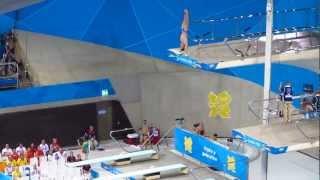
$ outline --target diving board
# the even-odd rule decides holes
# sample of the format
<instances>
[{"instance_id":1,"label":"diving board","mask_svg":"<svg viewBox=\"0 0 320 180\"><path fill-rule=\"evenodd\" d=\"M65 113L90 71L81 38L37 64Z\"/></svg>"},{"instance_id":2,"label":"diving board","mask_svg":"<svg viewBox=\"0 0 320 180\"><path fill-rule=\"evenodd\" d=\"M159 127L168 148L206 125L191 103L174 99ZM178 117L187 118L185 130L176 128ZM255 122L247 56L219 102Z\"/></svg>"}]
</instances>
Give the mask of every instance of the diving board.
<instances>
[{"instance_id":1,"label":"diving board","mask_svg":"<svg viewBox=\"0 0 320 180\"><path fill-rule=\"evenodd\" d=\"M155 179L159 179L161 178L161 174L165 173L169 173L173 174L174 173L175 175L179 174L181 175L189 173L187 172L189 171L187 166L183 164L172 164L174 165L170 165L152 168L135 171L125 173L112 176L111 179L115 180L122 179L130 177L141 178L148 180Z\"/></svg>"},{"instance_id":2,"label":"diving board","mask_svg":"<svg viewBox=\"0 0 320 180\"><path fill-rule=\"evenodd\" d=\"M94 164L104 162L111 165L121 165L128 164L132 162L145 160L150 159L159 159L159 157L156 151L152 150L146 150L144 151L138 151L130 153L116 155L105 157L98 158L81 161L77 162L69 163L65 164L69 167L77 167L89 164Z\"/></svg>"},{"instance_id":3,"label":"diving board","mask_svg":"<svg viewBox=\"0 0 320 180\"><path fill-rule=\"evenodd\" d=\"M264 149L273 154L278 154L285 153L291 151L296 151L311 148L319 147L319 121L302 121L304 122L294 121L289 123L279 122L270 123L268 126L264 125L259 125L242 128L232 130L232 134L234 138L239 138L243 141L259 149ZM308 136L314 138L308 138L299 131L296 127L296 123L303 123L301 129L302 127Z\"/></svg>"},{"instance_id":4,"label":"diving board","mask_svg":"<svg viewBox=\"0 0 320 180\"><path fill-rule=\"evenodd\" d=\"M168 49L169 52L173 54L171 55L176 58L177 63L181 63L180 62L182 58L184 63L187 59L195 63L200 64L200 69L204 69L201 67L206 65L214 68L212 69L223 69L236 67L247 66L257 64L263 64L265 60L265 56L257 56L238 58L240 57L220 57L214 58L209 56L207 52L200 56L197 54L201 54L198 49L190 49L188 54L181 53L178 49ZM279 54L272 54L272 58L275 62L279 63L279 62L283 63L291 61L301 61L303 60L308 61L317 58L319 53L319 49L312 49L308 50L294 52L290 52ZM188 65L190 64L182 63Z\"/></svg>"}]
</instances>

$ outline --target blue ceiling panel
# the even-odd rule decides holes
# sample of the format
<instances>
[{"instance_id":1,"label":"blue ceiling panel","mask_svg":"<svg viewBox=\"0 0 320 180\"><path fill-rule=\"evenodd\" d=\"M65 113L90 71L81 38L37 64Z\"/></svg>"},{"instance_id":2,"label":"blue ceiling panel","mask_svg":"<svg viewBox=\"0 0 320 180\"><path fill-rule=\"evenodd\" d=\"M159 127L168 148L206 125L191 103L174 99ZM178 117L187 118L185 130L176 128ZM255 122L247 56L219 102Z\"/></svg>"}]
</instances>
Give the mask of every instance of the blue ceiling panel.
<instances>
[{"instance_id":1,"label":"blue ceiling panel","mask_svg":"<svg viewBox=\"0 0 320 180\"><path fill-rule=\"evenodd\" d=\"M80 39L85 32L89 24L97 11L104 2L104 0L90 0L89 4L87 0L77 0L76 3L73 1L51 0L51 2L47 2L48 4L39 9L33 14L26 16L27 17L20 16L17 23L17 27L23 29L41 33L59 36L75 39ZM28 11L28 8L21 10L21 16L24 11Z\"/></svg>"},{"instance_id":2,"label":"blue ceiling panel","mask_svg":"<svg viewBox=\"0 0 320 180\"><path fill-rule=\"evenodd\" d=\"M165 61L176 62L169 56L168 49L178 47L183 13L183 9L189 9L190 15L190 35L189 33L190 44L194 44L193 39L207 33L216 41L223 41L224 37L236 36L245 33L265 32L265 18L266 0L145 0L71 0L46 0L48 1L19 10L11 16L0 16L0 32L6 27L11 27L16 24L16 28L29 31L52 35L89 42L154 57ZM282 12L274 14L274 29L280 29L296 27L301 27L320 26L320 0L275 0L275 11ZM272 87L274 91L278 85L278 81L289 80L282 76L281 72L289 71L291 75L290 79L300 86L303 80L318 83L314 80L318 74L314 73L310 73L301 68L293 67L286 65L274 65L273 76L274 77ZM222 70L214 72L235 76L252 81L259 84L263 84L263 65L256 65L245 67ZM199 20L220 19L223 18L230 18L226 21L204 23L199 23ZM241 18L234 21L233 17L247 17L251 14L250 18ZM298 11L292 11L292 9L301 9ZM250 78L254 73L256 74L254 78Z\"/></svg>"},{"instance_id":3,"label":"blue ceiling panel","mask_svg":"<svg viewBox=\"0 0 320 180\"><path fill-rule=\"evenodd\" d=\"M179 31L181 24L183 13L183 9L187 8L190 12L190 44L194 44L191 40L208 32L215 41L221 41L226 37L234 36L245 33L265 32L265 16L255 16L251 18L245 18L241 20L230 20L221 22L207 23L198 23L197 20L212 19L217 19L229 17L254 15L260 13L265 14L266 0L226 0L222 1L214 0L141 0L137 1L131 0L91 0L89 4L86 0L71 1L57 0L48 0L44 2L30 7L19 10L17 23L19 28L21 29L85 41L121 49L128 49L142 42L146 43L143 51L140 46L138 53L142 52L146 55L152 55L160 59L167 56L166 50L173 47L177 47L179 43ZM319 11L307 11L275 14L274 23L275 29L282 29L288 27L292 27L319 26ZM277 0L275 3L275 11L279 10L320 7L319 0Z\"/></svg>"},{"instance_id":4,"label":"blue ceiling panel","mask_svg":"<svg viewBox=\"0 0 320 180\"><path fill-rule=\"evenodd\" d=\"M13 18L8 14L3 14L5 15L0 15L0 35L9 31L14 27L14 18Z\"/></svg>"},{"instance_id":5,"label":"blue ceiling panel","mask_svg":"<svg viewBox=\"0 0 320 180\"><path fill-rule=\"evenodd\" d=\"M139 26L131 5L126 1L111 0L107 0L104 5L100 8L98 13L93 19L83 39L83 40L93 42L98 44L107 45L111 47L116 48L122 49L133 44L144 40Z\"/></svg>"},{"instance_id":6,"label":"blue ceiling panel","mask_svg":"<svg viewBox=\"0 0 320 180\"><path fill-rule=\"evenodd\" d=\"M179 12L179 16L175 16L176 13L177 15L177 10L173 9L172 10L167 8L160 2L156 0L150 1L132 1L134 0L130 1L133 9L134 15L136 16L138 25L139 25L145 38L149 38L157 34L160 34L176 27L180 27L180 25L182 17L182 11Z\"/></svg>"}]
</instances>

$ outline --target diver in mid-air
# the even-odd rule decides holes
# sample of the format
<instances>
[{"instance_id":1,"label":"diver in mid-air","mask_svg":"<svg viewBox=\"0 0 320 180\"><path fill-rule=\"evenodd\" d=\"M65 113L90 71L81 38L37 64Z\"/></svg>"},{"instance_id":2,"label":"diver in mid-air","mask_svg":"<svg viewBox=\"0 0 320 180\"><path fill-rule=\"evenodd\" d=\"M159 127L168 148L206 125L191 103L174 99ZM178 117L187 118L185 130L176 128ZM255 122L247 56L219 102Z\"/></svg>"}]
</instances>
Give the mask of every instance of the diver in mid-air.
<instances>
[{"instance_id":1,"label":"diver in mid-air","mask_svg":"<svg viewBox=\"0 0 320 180\"><path fill-rule=\"evenodd\" d=\"M188 45L188 39L189 23L189 11L186 9L184 9L184 12L183 19L181 27L180 42L180 51L181 53L185 53L185 54L187 53Z\"/></svg>"}]
</instances>

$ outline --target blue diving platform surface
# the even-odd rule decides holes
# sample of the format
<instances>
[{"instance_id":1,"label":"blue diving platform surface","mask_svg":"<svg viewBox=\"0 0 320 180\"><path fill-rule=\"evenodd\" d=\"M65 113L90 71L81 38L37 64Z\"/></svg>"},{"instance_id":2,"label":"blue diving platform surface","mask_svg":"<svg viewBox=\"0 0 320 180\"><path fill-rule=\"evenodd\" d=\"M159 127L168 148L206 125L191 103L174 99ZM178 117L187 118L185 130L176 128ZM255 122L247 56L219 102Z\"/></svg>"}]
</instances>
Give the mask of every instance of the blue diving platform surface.
<instances>
[{"instance_id":1,"label":"blue diving platform surface","mask_svg":"<svg viewBox=\"0 0 320 180\"><path fill-rule=\"evenodd\" d=\"M241 128L232 130L232 137L241 139L244 142L249 144L261 150L265 150L272 154L279 154L286 153L292 151L296 151L310 148L319 147L319 121L317 120L312 121L304 120L302 123L301 127L305 133L304 135L296 126L297 121L294 121L287 123L279 121L280 122L274 122L268 125L259 125Z\"/></svg>"},{"instance_id":2,"label":"blue diving platform surface","mask_svg":"<svg viewBox=\"0 0 320 180\"><path fill-rule=\"evenodd\" d=\"M94 80L78 82L59 84L54 85L42 86L19 89L0 91L0 109L13 108L23 106L27 106L52 103L80 100L94 98L114 96L116 93L111 83L108 79L100 79L98 80Z\"/></svg>"}]
</instances>

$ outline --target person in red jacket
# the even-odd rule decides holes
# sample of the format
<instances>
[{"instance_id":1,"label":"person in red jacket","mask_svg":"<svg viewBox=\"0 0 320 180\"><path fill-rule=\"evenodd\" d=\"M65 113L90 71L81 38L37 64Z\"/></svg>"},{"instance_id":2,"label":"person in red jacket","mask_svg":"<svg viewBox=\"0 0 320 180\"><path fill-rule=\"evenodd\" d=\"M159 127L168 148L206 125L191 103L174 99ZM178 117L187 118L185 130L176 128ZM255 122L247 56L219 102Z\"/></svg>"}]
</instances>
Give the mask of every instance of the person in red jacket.
<instances>
[{"instance_id":1,"label":"person in red jacket","mask_svg":"<svg viewBox=\"0 0 320 180\"><path fill-rule=\"evenodd\" d=\"M35 157L40 157L44 156L44 154L42 150L43 149L38 148L35 153Z\"/></svg>"},{"instance_id":2,"label":"person in red jacket","mask_svg":"<svg viewBox=\"0 0 320 180\"><path fill-rule=\"evenodd\" d=\"M13 160L16 161L18 160L19 156L19 155L14 148L12 151L12 155L11 153L10 158L13 162Z\"/></svg>"},{"instance_id":3,"label":"person in red jacket","mask_svg":"<svg viewBox=\"0 0 320 180\"><path fill-rule=\"evenodd\" d=\"M156 127L152 126L149 128L149 134L150 140L152 145L157 145L157 149L159 150L159 145L158 143L161 137L160 134L160 129Z\"/></svg>"},{"instance_id":4,"label":"person in red jacket","mask_svg":"<svg viewBox=\"0 0 320 180\"><path fill-rule=\"evenodd\" d=\"M36 154L37 148L34 143L31 143L30 146L30 150L34 156L35 152Z\"/></svg>"},{"instance_id":5,"label":"person in red jacket","mask_svg":"<svg viewBox=\"0 0 320 180\"><path fill-rule=\"evenodd\" d=\"M34 157L34 151L30 149L32 148L28 147L27 152L26 150L25 157L26 157L28 161L32 158Z\"/></svg>"},{"instance_id":6,"label":"person in red jacket","mask_svg":"<svg viewBox=\"0 0 320 180\"><path fill-rule=\"evenodd\" d=\"M34 157L38 159L37 160L38 164L36 165L40 166L40 157L44 156L44 154L41 148L38 147L34 154Z\"/></svg>"},{"instance_id":7,"label":"person in red jacket","mask_svg":"<svg viewBox=\"0 0 320 180\"><path fill-rule=\"evenodd\" d=\"M59 143L57 138L52 138L52 143L50 145L50 152L51 154L56 152L59 151L59 150L61 147Z\"/></svg>"},{"instance_id":8,"label":"person in red jacket","mask_svg":"<svg viewBox=\"0 0 320 180\"><path fill-rule=\"evenodd\" d=\"M35 145L33 144L35 143L31 143L29 147L28 147L26 152L25 153L25 157L26 157L28 161L35 156L35 154L37 150Z\"/></svg>"}]
</instances>

